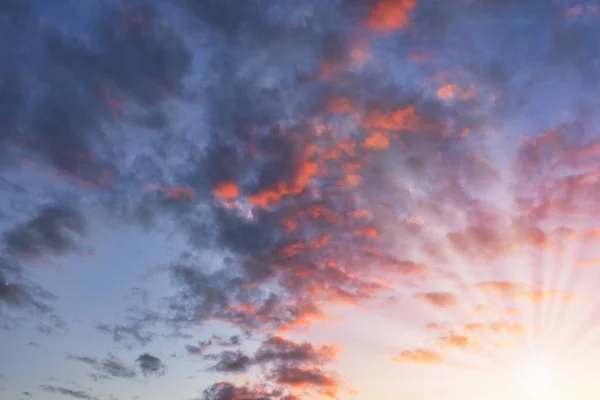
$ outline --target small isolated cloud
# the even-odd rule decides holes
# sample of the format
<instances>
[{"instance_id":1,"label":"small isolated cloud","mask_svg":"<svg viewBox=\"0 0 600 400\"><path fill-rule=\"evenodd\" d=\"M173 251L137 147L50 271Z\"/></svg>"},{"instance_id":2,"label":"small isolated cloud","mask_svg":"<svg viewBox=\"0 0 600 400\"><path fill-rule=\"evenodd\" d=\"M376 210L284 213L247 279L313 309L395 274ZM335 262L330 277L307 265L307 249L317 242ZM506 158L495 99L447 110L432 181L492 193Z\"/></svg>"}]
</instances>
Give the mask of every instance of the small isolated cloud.
<instances>
[{"instance_id":1,"label":"small isolated cloud","mask_svg":"<svg viewBox=\"0 0 600 400\"><path fill-rule=\"evenodd\" d=\"M69 355L67 359L78 361L90 365L97 372L94 376L100 379L113 377L114 378L123 378L130 379L135 378L137 374L132 367L128 367L119 359L111 354L109 354L105 359L101 360L91 357Z\"/></svg>"},{"instance_id":2,"label":"small isolated cloud","mask_svg":"<svg viewBox=\"0 0 600 400\"><path fill-rule=\"evenodd\" d=\"M143 347L153 341L156 336L157 335L148 329L156 322L154 317L151 315L146 315L148 316L132 317L127 323L121 324L114 324L98 323L95 328L100 332L112 336L112 339L117 343L125 343L128 347L132 347L133 343Z\"/></svg>"},{"instance_id":3,"label":"small isolated cloud","mask_svg":"<svg viewBox=\"0 0 600 400\"><path fill-rule=\"evenodd\" d=\"M136 359L136 363L144 376L153 375L164 375L166 368L161 359L148 353L144 353Z\"/></svg>"},{"instance_id":4,"label":"small isolated cloud","mask_svg":"<svg viewBox=\"0 0 600 400\"><path fill-rule=\"evenodd\" d=\"M458 298L455 294L448 292L428 292L430 293L417 294L413 296L417 299L423 301L435 307L442 308L447 308L456 305L458 302Z\"/></svg>"},{"instance_id":5,"label":"small isolated cloud","mask_svg":"<svg viewBox=\"0 0 600 400\"><path fill-rule=\"evenodd\" d=\"M425 327L426 329L435 330L448 330L452 328L452 324L451 324L447 322L428 322Z\"/></svg>"},{"instance_id":6,"label":"small isolated cloud","mask_svg":"<svg viewBox=\"0 0 600 400\"><path fill-rule=\"evenodd\" d=\"M39 388L46 392L60 394L66 396L72 397L76 399L89 400L98 400L98 398L82 390L74 389L70 389L58 386L48 385L43 385Z\"/></svg>"},{"instance_id":7,"label":"small isolated cloud","mask_svg":"<svg viewBox=\"0 0 600 400\"><path fill-rule=\"evenodd\" d=\"M450 333L450 334L440 337L439 340L440 345L446 347L462 349L468 349L466 348L474 349L478 349L481 347L478 341L465 335L454 333Z\"/></svg>"},{"instance_id":8,"label":"small isolated cloud","mask_svg":"<svg viewBox=\"0 0 600 400\"><path fill-rule=\"evenodd\" d=\"M391 358L392 361L400 363L404 363L409 362L425 364L434 365L440 364L444 362L444 358L441 354L436 351L422 348L412 350L406 350Z\"/></svg>"}]
</instances>

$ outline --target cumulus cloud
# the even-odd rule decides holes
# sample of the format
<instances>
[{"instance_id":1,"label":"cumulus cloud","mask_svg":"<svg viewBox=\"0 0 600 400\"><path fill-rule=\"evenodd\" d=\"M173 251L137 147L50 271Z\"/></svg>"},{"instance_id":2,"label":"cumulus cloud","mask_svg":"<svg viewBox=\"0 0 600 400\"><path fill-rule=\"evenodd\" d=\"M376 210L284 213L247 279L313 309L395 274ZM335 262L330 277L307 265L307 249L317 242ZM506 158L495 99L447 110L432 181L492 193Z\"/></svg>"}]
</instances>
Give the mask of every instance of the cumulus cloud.
<instances>
[{"instance_id":1,"label":"cumulus cloud","mask_svg":"<svg viewBox=\"0 0 600 400\"><path fill-rule=\"evenodd\" d=\"M164 375L166 367L163 363L161 359L148 353L144 353L136 359L136 363L144 376L153 375Z\"/></svg>"},{"instance_id":2,"label":"cumulus cloud","mask_svg":"<svg viewBox=\"0 0 600 400\"><path fill-rule=\"evenodd\" d=\"M249 369L252 364L252 359L248 356L244 354L240 351L225 351L217 355L209 355L204 358L215 359L219 361L210 369L218 372L235 373L240 373L245 372Z\"/></svg>"}]
</instances>

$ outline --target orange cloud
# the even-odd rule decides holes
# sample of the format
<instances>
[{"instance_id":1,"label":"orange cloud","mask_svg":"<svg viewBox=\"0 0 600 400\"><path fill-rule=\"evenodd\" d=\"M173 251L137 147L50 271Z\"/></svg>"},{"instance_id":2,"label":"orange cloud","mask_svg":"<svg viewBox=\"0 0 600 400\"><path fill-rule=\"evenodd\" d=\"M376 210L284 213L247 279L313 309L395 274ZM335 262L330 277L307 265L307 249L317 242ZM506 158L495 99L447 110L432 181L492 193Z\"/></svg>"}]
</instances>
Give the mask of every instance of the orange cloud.
<instances>
[{"instance_id":1,"label":"orange cloud","mask_svg":"<svg viewBox=\"0 0 600 400\"><path fill-rule=\"evenodd\" d=\"M437 352L429 349L420 348L415 350L406 350L391 358L392 361L400 363L410 362L434 365L440 364L444 362L444 357Z\"/></svg>"},{"instance_id":2,"label":"orange cloud","mask_svg":"<svg viewBox=\"0 0 600 400\"><path fill-rule=\"evenodd\" d=\"M505 281L488 281L484 282L478 283L472 286L489 292L509 293L513 293L524 289L523 285L511 282Z\"/></svg>"},{"instance_id":3,"label":"orange cloud","mask_svg":"<svg viewBox=\"0 0 600 400\"><path fill-rule=\"evenodd\" d=\"M449 323L444 322L442 323L431 322L426 324L426 329L435 330L446 330L451 329L452 325Z\"/></svg>"},{"instance_id":4,"label":"orange cloud","mask_svg":"<svg viewBox=\"0 0 600 400\"><path fill-rule=\"evenodd\" d=\"M587 229L583 231L586 238L595 239L600 238L600 229Z\"/></svg>"},{"instance_id":5,"label":"orange cloud","mask_svg":"<svg viewBox=\"0 0 600 400\"><path fill-rule=\"evenodd\" d=\"M443 100L449 100L458 99L465 100L470 99L476 96L476 90L474 85L470 85L464 88L455 83L445 83L439 87L436 93L439 98Z\"/></svg>"},{"instance_id":6,"label":"orange cloud","mask_svg":"<svg viewBox=\"0 0 600 400\"><path fill-rule=\"evenodd\" d=\"M572 300L573 294L565 293L555 290L541 290L533 289L525 285L523 285L506 281L490 281L479 283L471 286L488 292L495 292L500 294L503 296L515 299L525 300L535 304L541 304L545 299L554 298L564 302ZM512 309L510 310L513 312L516 310Z\"/></svg>"},{"instance_id":7,"label":"orange cloud","mask_svg":"<svg viewBox=\"0 0 600 400\"><path fill-rule=\"evenodd\" d=\"M280 182L273 188L263 189L259 190L256 194L248 197L248 202L253 205L265 208L277 204L285 197L291 195L297 195L303 192L309 184L312 179L318 172L318 164L309 160L312 148L308 145L304 151L303 157L298 162L297 170L295 176L291 182Z\"/></svg>"},{"instance_id":8,"label":"orange cloud","mask_svg":"<svg viewBox=\"0 0 600 400\"><path fill-rule=\"evenodd\" d=\"M420 294L414 295L415 298L426 302L436 307L443 308L449 307L457 304L458 300L457 296L455 294L447 292L429 292L431 293Z\"/></svg>"},{"instance_id":9,"label":"orange cloud","mask_svg":"<svg viewBox=\"0 0 600 400\"><path fill-rule=\"evenodd\" d=\"M409 26L411 22L410 19L412 13L416 6L416 0L378 0L371 12L367 20L367 26L374 31L382 33L388 33L395 30L402 30Z\"/></svg>"},{"instance_id":10,"label":"orange cloud","mask_svg":"<svg viewBox=\"0 0 600 400\"><path fill-rule=\"evenodd\" d=\"M503 320L495 321L490 322L487 326L489 330L495 333L504 333L521 335L525 333L526 331L525 327L521 323L513 321Z\"/></svg>"},{"instance_id":11,"label":"orange cloud","mask_svg":"<svg viewBox=\"0 0 600 400\"><path fill-rule=\"evenodd\" d=\"M225 201L232 200L240 196L240 192L238 186L234 182L224 181L218 183L215 187L214 192L215 196L219 197L221 200Z\"/></svg>"},{"instance_id":12,"label":"orange cloud","mask_svg":"<svg viewBox=\"0 0 600 400\"><path fill-rule=\"evenodd\" d=\"M572 294L564 293L554 290L545 291L541 290L529 290L514 294L513 297L519 299L530 301L532 303L537 304L541 304L545 300L550 298L554 298L560 301L567 302L572 300L573 296Z\"/></svg>"},{"instance_id":13,"label":"orange cloud","mask_svg":"<svg viewBox=\"0 0 600 400\"><path fill-rule=\"evenodd\" d=\"M391 112L382 112L378 110L374 110L367 114L367 115L360 125L364 128L374 130L397 130L418 131L425 128L430 124L427 124L424 118L416 114L414 105L411 105L405 108L401 108Z\"/></svg>"},{"instance_id":14,"label":"orange cloud","mask_svg":"<svg viewBox=\"0 0 600 400\"><path fill-rule=\"evenodd\" d=\"M439 342L440 342L442 346L463 349L471 347L472 348L476 348L480 346L477 341L466 336L454 333L439 338Z\"/></svg>"},{"instance_id":15,"label":"orange cloud","mask_svg":"<svg viewBox=\"0 0 600 400\"><path fill-rule=\"evenodd\" d=\"M377 230L371 227L364 227L366 228L359 229L354 232L355 234L366 237L371 238L377 238L381 235L380 234Z\"/></svg>"},{"instance_id":16,"label":"orange cloud","mask_svg":"<svg viewBox=\"0 0 600 400\"><path fill-rule=\"evenodd\" d=\"M380 131L373 131L371 135L366 138L364 142L363 147L370 149L387 149L389 146L389 139L387 135Z\"/></svg>"},{"instance_id":17,"label":"orange cloud","mask_svg":"<svg viewBox=\"0 0 600 400\"><path fill-rule=\"evenodd\" d=\"M483 330L485 327L486 326L482 323L477 322L475 323L469 323L464 326L465 330L469 332L475 332Z\"/></svg>"},{"instance_id":18,"label":"orange cloud","mask_svg":"<svg viewBox=\"0 0 600 400\"><path fill-rule=\"evenodd\" d=\"M598 267L600 266L600 259L586 259L584 260L580 260L576 261L574 265L577 267L581 268Z\"/></svg>"},{"instance_id":19,"label":"orange cloud","mask_svg":"<svg viewBox=\"0 0 600 400\"><path fill-rule=\"evenodd\" d=\"M480 332L484 331L496 334L500 334L504 333L517 335L521 335L525 333L526 329L524 325L518 322L514 321L509 321L505 319L484 323L482 322L477 322L469 323L464 325L464 330L471 333Z\"/></svg>"}]
</instances>

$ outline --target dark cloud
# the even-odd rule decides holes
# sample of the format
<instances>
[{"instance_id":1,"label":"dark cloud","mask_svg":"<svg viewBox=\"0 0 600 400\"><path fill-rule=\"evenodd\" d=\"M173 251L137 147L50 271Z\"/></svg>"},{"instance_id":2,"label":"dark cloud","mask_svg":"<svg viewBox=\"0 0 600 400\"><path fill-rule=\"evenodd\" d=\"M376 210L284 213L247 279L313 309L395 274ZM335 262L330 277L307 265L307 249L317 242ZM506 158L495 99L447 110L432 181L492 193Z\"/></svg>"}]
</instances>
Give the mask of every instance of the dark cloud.
<instances>
[{"instance_id":1,"label":"dark cloud","mask_svg":"<svg viewBox=\"0 0 600 400\"><path fill-rule=\"evenodd\" d=\"M122 116L127 105L138 104L145 108L146 120L157 121L163 120L162 103L182 91L182 80L189 70L192 57L179 36L161 19L150 5L117 7L109 5L100 8L89 20L88 41L70 34L28 12L28 2L24 1L22 6L4 6L1 11L7 28L11 30L14 45L0 77L0 85L3 89L1 98L0 129L4 150L10 148L5 144L25 146L36 155L62 172L98 184L103 170L111 162L92 163L88 157L96 146L107 143L101 129L103 123ZM30 96L35 83L28 77L32 73L43 83L35 87L38 95ZM32 45L40 50L35 54L30 54Z\"/></svg>"},{"instance_id":2,"label":"dark cloud","mask_svg":"<svg viewBox=\"0 0 600 400\"><path fill-rule=\"evenodd\" d=\"M27 278L22 267L16 259L12 257L4 257L0 254L0 306L6 306L5 311L4 320L0 327L4 329L12 330L22 326L23 322L27 320L31 317L38 322L37 328L44 333L51 334L64 328L66 324L63 318L57 314L50 303L57 298L39 285Z\"/></svg>"},{"instance_id":3,"label":"dark cloud","mask_svg":"<svg viewBox=\"0 0 600 400\"><path fill-rule=\"evenodd\" d=\"M98 373L93 376L101 379L106 377L123 378L131 379L136 377L136 371L131 367L127 367L120 359L110 354L104 360L99 360L95 358L83 356L77 356L69 355L67 359L78 361L90 365Z\"/></svg>"},{"instance_id":4,"label":"dark cloud","mask_svg":"<svg viewBox=\"0 0 600 400\"><path fill-rule=\"evenodd\" d=\"M290 340L275 336L264 341L254 356L254 361L258 363L267 363L272 362L290 364L303 364L320 365L331 361L337 354L338 349L334 346L328 346L314 347L310 342L297 343Z\"/></svg>"},{"instance_id":5,"label":"dark cloud","mask_svg":"<svg viewBox=\"0 0 600 400\"><path fill-rule=\"evenodd\" d=\"M219 361L209 369L217 372L234 373L239 373L246 372L251 367L253 360L248 356L239 351L224 351L219 354L205 356L206 359L212 359Z\"/></svg>"},{"instance_id":6,"label":"dark cloud","mask_svg":"<svg viewBox=\"0 0 600 400\"><path fill-rule=\"evenodd\" d=\"M43 385L39 388L45 392L61 394L61 395L68 396L78 399L89 400L98 400L98 398L82 390L70 389L62 387L49 385Z\"/></svg>"},{"instance_id":7,"label":"dark cloud","mask_svg":"<svg viewBox=\"0 0 600 400\"><path fill-rule=\"evenodd\" d=\"M84 217L77 211L69 208L56 206L43 209L38 216L24 224L6 232L4 236L4 241L7 252L15 257L39 259L46 255L53 256L58 256L77 249L77 237L85 234L86 226Z\"/></svg>"},{"instance_id":8,"label":"dark cloud","mask_svg":"<svg viewBox=\"0 0 600 400\"><path fill-rule=\"evenodd\" d=\"M202 355L205 351L211 347L213 343L213 339L209 339L211 340L203 341L199 342L198 345L186 345L185 347L187 352L191 355Z\"/></svg>"},{"instance_id":9,"label":"dark cloud","mask_svg":"<svg viewBox=\"0 0 600 400\"><path fill-rule=\"evenodd\" d=\"M166 368L161 359L145 352L136 359L136 363L142 372L143 376L154 375L164 375Z\"/></svg>"},{"instance_id":10,"label":"dark cloud","mask_svg":"<svg viewBox=\"0 0 600 400\"><path fill-rule=\"evenodd\" d=\"M156 334L150 330L157 322L157 315L154 313L142 313L139 315L133 315L129 317L127 322L123 324L112 324L100 323L96 324L96 329L100 332L111 336L116 343L123 343L130 348L135 344L140 346L144 346L152 342L156 336Z\"/></svg>"},{"instance_id":11,"label":"dark cloud","mask_svg":"<svg viewBox=\"0 0 600 400\"><path fill-rule=\"evenodd\" d=\"M282 397L277 395L280 393L270 391L266 388L255 388L247 386L238 386L225 382L218 382L205 389L202 395L202 400L234 400L238 399L251 400L269 400Z\"/></svg>"},{"instance_id":12,"label":"dark cloud","mask_svg":"<svg viewBox=\"0 0 600 400\"><path fill-rule=\"evenodd\" d=\"M336 378L326 373L318 368L311 367L311 368L280 366L272 372L271 380L281 385L298 388L308 388L315 387L321 390L324 389L334 397L339 390L339 383Z\"/></svg>"}]
</instances>

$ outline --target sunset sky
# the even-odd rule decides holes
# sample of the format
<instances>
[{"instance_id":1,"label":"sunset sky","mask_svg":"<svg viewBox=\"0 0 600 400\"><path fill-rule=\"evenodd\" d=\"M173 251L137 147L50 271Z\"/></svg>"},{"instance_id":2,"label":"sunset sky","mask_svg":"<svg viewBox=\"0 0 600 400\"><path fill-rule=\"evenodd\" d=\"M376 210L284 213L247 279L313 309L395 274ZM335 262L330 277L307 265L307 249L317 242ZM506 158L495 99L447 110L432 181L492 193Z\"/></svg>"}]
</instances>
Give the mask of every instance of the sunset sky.
<instances>
[{"instance_id":1,"label":"sunset sky","mask_svg":"<svg viewBox=\"0 0 600 400\"><path fill-rule=\"evenodd\" d=\"M4 400L460 400L598 400L600 391L600 69L600 1L547 0L0 0L0 398Z\"/></svg>"}]
</instances>

